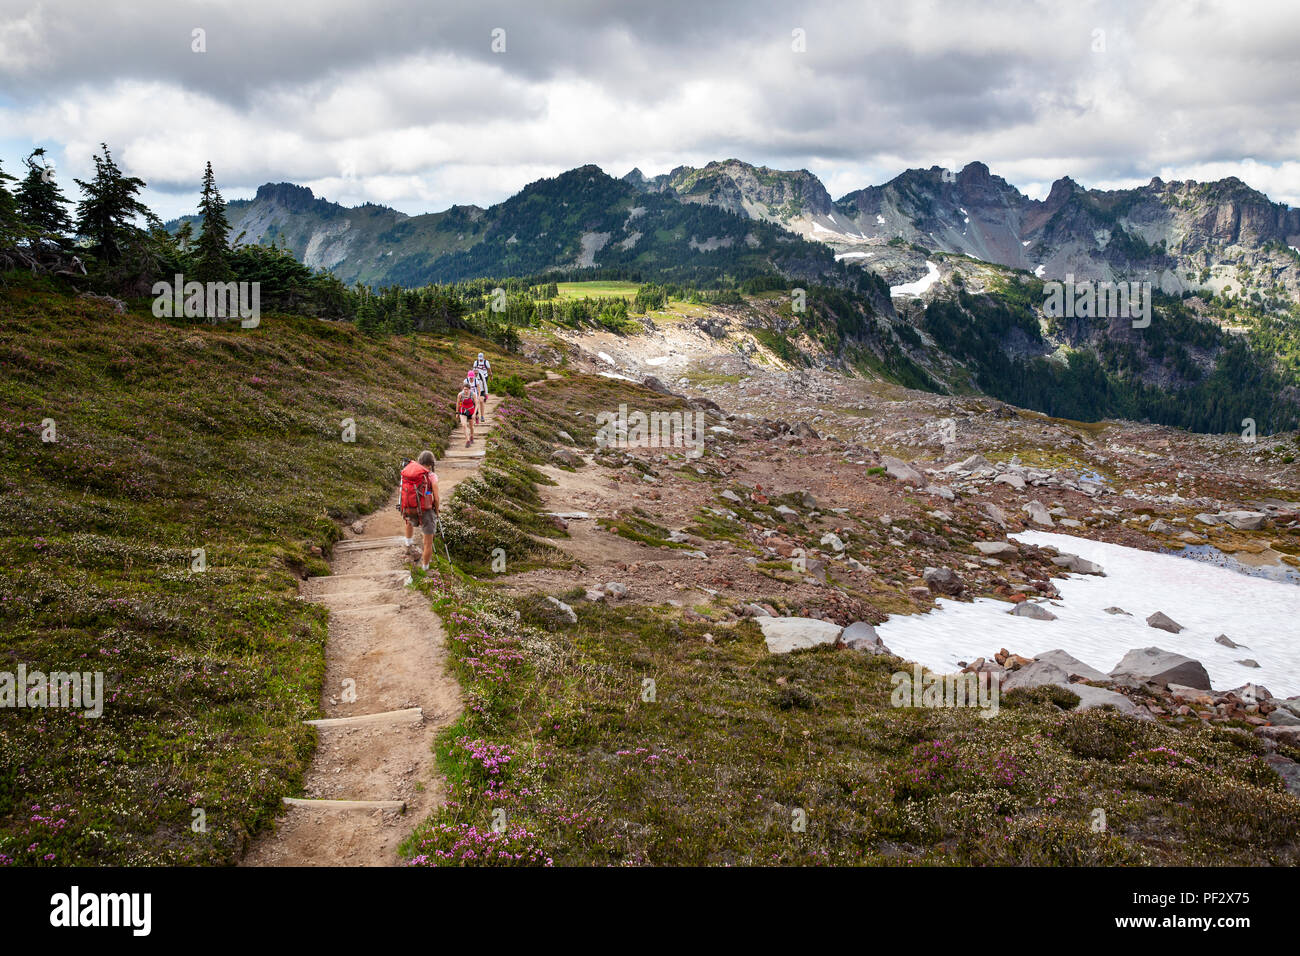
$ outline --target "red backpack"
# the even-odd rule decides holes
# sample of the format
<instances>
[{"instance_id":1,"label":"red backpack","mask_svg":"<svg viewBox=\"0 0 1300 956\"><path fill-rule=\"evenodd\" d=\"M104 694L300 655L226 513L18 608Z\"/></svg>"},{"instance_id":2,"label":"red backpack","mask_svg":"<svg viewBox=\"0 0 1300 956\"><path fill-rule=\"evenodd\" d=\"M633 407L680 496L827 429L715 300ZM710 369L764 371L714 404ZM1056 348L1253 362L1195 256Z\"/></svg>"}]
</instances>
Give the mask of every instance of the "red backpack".
<instances>
[{"instance_id":1,"label":"red backpack","mask_svg":"<svg viewBox=\"0 0 1300 956\"><path fill-rule=\"evenodd\" d=\"M430 477L433 473L417 461L411 461L401 471L401 489L399 503L399 508L403 516L413 516L418 521L421 512L433 508L433 486Z\"/></svg>"}]
</instances>

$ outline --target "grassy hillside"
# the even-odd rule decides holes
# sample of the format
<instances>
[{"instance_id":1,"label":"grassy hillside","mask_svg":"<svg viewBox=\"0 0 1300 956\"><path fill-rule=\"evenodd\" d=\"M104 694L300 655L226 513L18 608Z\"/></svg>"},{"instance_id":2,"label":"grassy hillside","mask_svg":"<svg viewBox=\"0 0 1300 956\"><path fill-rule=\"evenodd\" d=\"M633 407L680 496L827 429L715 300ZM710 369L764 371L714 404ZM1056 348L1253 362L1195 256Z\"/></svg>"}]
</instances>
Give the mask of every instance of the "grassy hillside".
<instances>
[{"instance_id":1,"label":"grassy hillside","mask_svg":"<svg viewBox=\"0 0 1300 956\"><path fill-rule=\"evenodd\" d=\"M517 366L478 340L368 339L348 325L271 315L254 330L118 315L97 304L37 290L0 292L0 667L103 671L107 702L98 720L56 708L0 710L0 864L228 863L294 787L313 748L313 731L300 721L316 714L323 671L324 609L297 600L297 577L321 572L340 523L382 504L395 484L397 457L440 445L452 426L453 384L478 350L487 350L503 375ZM207 572L190 571L195 548L206 549ZM44 419L54 420L57 442L42 442ZM343 419L355 421L355 442L343 441ZM196 832L194 809L206 811L206 832Z\"/></svg>"}]
</instances>

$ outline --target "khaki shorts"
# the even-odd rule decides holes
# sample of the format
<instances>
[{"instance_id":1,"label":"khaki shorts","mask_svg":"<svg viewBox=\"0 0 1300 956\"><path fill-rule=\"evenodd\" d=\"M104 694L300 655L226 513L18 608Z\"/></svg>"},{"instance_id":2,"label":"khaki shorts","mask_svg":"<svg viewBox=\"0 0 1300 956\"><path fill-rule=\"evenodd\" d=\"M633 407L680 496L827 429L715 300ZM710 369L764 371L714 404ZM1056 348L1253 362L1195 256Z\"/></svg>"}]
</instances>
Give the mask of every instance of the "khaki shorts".
<instances>
[{"instance_id":1,"label":"khaki shorts","mask_svg":"<svg viewBox=\"0 0 1300 956\"><path fill-rule=\"evenodd\" d=\"M435 509L430 508L426 510L422 510L417 520L414 515L404 512L403 517L413 525L418 525L423 534L433 536L436 532L436 527L437 521Z\"/></svg>"}]
</instances>

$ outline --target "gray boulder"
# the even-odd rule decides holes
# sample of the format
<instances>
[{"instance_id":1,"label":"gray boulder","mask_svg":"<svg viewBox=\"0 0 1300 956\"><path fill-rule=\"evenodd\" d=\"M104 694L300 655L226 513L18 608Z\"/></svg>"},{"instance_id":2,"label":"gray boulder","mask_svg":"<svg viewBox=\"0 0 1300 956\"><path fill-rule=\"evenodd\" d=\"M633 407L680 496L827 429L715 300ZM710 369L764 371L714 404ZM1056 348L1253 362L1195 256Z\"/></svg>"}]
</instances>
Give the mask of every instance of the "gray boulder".
<instances>
[{"instance_id":1,"label":"gray boulder","mask_svg":"<svg viewBox=\"0 0 1300 956\"><path fill-rule=\"evenodd\" d=\"M1069 676L1077 676L1089 681L1107 681L1107 675L1081 661L1061 649L1055 649L1035 655L1036 661L1053 665L1061 669Z\"/></svg>"},{"instance_id":2,"label":"gray boulder","mask_svg":"<svg viewBox=\"0 0 1300 956\"><path fill-rule=\"evenodd\" d=\"M916 469L907 463L891 456L881 456L881 466L885 467L886 473L901 483L921 487L927 483L925 477Z\"/></svg>"},{"instance_id":3,"label":"gray boulder","mask_svg":"<svg viewBox=\"0 0 1300 956\"><path fill-rule=\"evenodd\" d=\"M1294 761L1277 754L1269 754L1264 758L1266 763L1279 775L1288 791L1295 796L1300 797L1300 765Z\"/></svg>"},{"instance_id":4,"label":"gray boulder","mask_svg":"<svg viewBox=\"0 0 1300 956\"><path fill-rule=\"evenodd\" d=\"M1039 604L1033 602L1025 601L1017 605L1007 613L1016 616L1047 621L1057 619L1057 616Z\"/></svg>"},{"instance_id":5,"label":"gray boulder","mask_svg":"<svg viewBox=\"0 0 1300 956\"><path fill-rule=\"evenodd\" d=\"M1207 691L1212 689L1208 673L1200 662L1185 656L1156 647L1130 650L1110 673L1110 677L1115 679L1127 677L1140 682L1148 681L1161 684L1175 683Z\"/></svg>"},{"instance_id":6,"label":"gray boulder","mask_svg":"<svg viewBox=\"0 0 1300 956\"><path fill-rule=\"evenodd\" d=\"M982 455L977 453L957 464L948 466L944 471L960 471L973 472L982 469L990 469L994 466Z\"/></svg>"},{"instance_id":7,"label":"gray boulder","mask_svg":"<svg viewBox=\"0 0 1300 956\"><path fill-rule=\"evenodd\" d=\"M951 568L925 568L923 572L923 579L931 591L949 595L960 594L964 588L964 584L959 576Z\"/></svg>"},{"instance_id":8,"label":"gray boulder","mask_svg":"<svg viewBox=\"0 0 1300 956\"><path fill-rule=\"evenodd\" d=\"M982 554L988 556L1000 556L1018 554L1018 549L1016 545L1008 541L1000 541L992 542L978 541L974 543L976 548Z\"/></svg>"},{"instance_id":9,"label":"gray boulder","mask_svg":"<svg viewBox=\"0 0 1300 956\"><path fill-rule=\"evenodd\" d=\"M1099 565L1075 555L1066 553L1052 558L1052 563L1075 573L1105 576L1103 568Z\"/></svg>"},{"instance_id":10,"label":"gray boulder","mask_svg":"<svg viewBox=\"0 0 1300 956\"><path fill-rule=\"evenodd\" d=\"M1010 673L1001 683L1001 690L1006 691L1018 689L1027 689L1050 684L1068 685L1069 676L1062 668L1051 662L1036 660Z\"/></svg>"},{"instance_id":11,"label":"gray boulder","mask_svg":"<svg viewBox=\"0 0 1300 956\"><path fill-rule=\"evenodd\" d=\"M1275 726L1279 726L1300 727L1300 718L1283 707L1279 707L1268 715L1269 722Z\"/></svg>"},{"instance_id":12,"label":"gray boulder","mask_svg":"<svg viewBox=\"0 0 1300 956\"><path fill-rule=\"evenodd\" d=\"M627 596L628 592L628 588L624 584L616 582L608 582L603 586L603 590L608 594L616 598L623 598Z\"/></svg>"},{"instance_id":13,"label":"gray boulder","mask_svg":"<svg viewBox=\"0 0 1300 956\"><path fill-rule=\"evenodd\" d=\"M1144 708L1138 706L1126 696L1118 692L1084 684L1069 684L1064 687L1080 697L1080 702L1074 710L1081 711L1106 707L1113 707L1116 711L1139 719L1154 720L1153 716Z\"/></svg>"},{"instance_id":14,"label":"gray boulder","mask_svg":"<svg viewBox=\"0 0 1300 956\"><path fill-rule=\"evenodd\" d=\"M1022 510L1028 513L1031 520L1035 523L1049 527L1054 526L1054 520L1046 507L1040 502L1036 500L1027 503L1022 506Z\"/></svg>"},{"instance_id":15,"label":"gray boulder","mask_svg":"<svg viewBox=\"0 0 1300 956\"><path fill-rule=\"evenodd\" d=\"M1244 648L1247 646L1237 644L1225 635L1221 634L1215 638L1215 642L1231 649L1237 649Z\"/></svg>"},{"instance_id":16,"label":"gray boulder","mask_svg":"<svg viewBox=\"0 0 1300 956\"><path fill-rule=\"evenodd\" d=\"M843 629L840 625L816 619L795 617L762 617L757 620L770 653L779 654L837 642Z\"/></svg>"},{"instance_id":17,"label":"gray boulder","mask_svg":"<svg viewBox=\"0 0 1300 956\"><path fill-rule=\"evenodd\" d=\"M1243 511L1231 511L1222 513L1218 516L1236 530L1262 530L1269 516L1263 512Z\"/></svg>"},{"instance_id":18,"label":"gray boulder","mask_svg":"<svg viewBox=\"0 0 1300 956\"><path fill-rule=\"evenodd\" d=\"M851 624L843 630L840 636L840 642L847 648L874 655L892 653L883 643L873 626L865 622L858 621Z\"/></svg>"}]
</instances>

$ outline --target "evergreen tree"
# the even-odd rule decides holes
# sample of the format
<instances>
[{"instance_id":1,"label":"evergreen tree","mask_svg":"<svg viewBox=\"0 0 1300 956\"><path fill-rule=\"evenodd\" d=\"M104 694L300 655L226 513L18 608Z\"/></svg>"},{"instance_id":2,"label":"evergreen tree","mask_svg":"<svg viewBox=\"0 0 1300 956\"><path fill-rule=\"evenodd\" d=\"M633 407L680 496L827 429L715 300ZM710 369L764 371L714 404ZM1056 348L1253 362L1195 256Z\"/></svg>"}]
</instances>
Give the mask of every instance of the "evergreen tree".
<instances>
[{"instance_id":1,"label":"evergreen tree","mask_svg":"<svg viewBox=\"0 0 1300 956\"><path fill-rule=\"evenodd\" d=\"M53 171L44 161L45 150L37 147L24 161L28 171L17 189L17 204L19 214L29 228L43 238L61 242L72 227L71 219L66 208L68 201L52 175Z\"/></svg>"},{"instance_id":2,"label":"evergreen tree","mask_svg":"<svg viewBox=\"0 0 1300 956\"><path fill-rule=\"evenodd\" d=\"M179 250L183 253L189 253L193 243L193 222L189 220L185 220L178 229L175 235L175 239Z\"/></svg>"},{"instance_id":3,"label":"evergreen tree","mask_svg":"<svg viewBox=\"0 0 1300 956\"><path fill-rule=\"evenodd\" d=\"M230 264L228 239L230 227L226 214L226 204L216 186L212 167L209 160L205 170L199 207L201 222L201 233L194 243L198 276L202 281L222 281L230 279L233 275Z\"/></svg>"},{"instance_id":4,"label":"evergreen tree","mask_svg":"<svg viewBox=\"0 0 1300 956\"><path fill-rule=\"evenodd\" d=\"M22 234L21 222L19 218L15 199L6 186L6 182L12 182L16 180L0 168L0 247L13 246Z\"/></svg>"},{"instance_id":5,"label":"evergreen tree","mask_svg":"<svg viewBox=\"0 0 1300 956\"><path fill-rule=\"evenodd\" d=\"M83 195L76 208L75 232L91 241L91 251L95 256L108 263L116 263L120 258L124 247L131 241L140 239L144 234L134 223L138 217L151 218L151 212L136 197L145 184L141 179L124 175L114 162L106 144L101 144L102 154L93 157L96 169L93 179L89 182L75 180Z\"/></svg>"}]
</instances>

